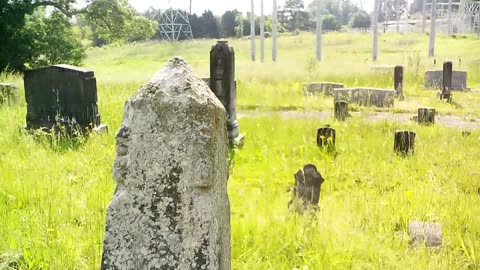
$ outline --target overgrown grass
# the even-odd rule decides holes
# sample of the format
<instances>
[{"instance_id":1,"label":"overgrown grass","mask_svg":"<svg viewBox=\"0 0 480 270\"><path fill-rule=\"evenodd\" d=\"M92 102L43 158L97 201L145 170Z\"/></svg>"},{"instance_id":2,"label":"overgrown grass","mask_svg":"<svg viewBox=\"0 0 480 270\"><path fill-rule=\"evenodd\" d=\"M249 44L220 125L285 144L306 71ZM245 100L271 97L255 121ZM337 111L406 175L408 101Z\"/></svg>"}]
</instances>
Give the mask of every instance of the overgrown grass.
<instances>
[{"instance_id":1,"label":"overgrown grass","mask_svg":"<svg viewBox=\"0 0 480 270\"><path fill-rule=\"evenodd\" d=\"M461 130L391 122L369 123L357 117L344 123L311 119L284 118L270 115L240 118L241 132L247 135L246 146L235 154L235 167L229 180L229 192L232 210L233 269L333 269L480 269L480 142L480 131L473 131L469 137L461 137ZM85 66L95 70L98 83L100 112L104 123L110 126L110 134L92 136L79 145L53 145L44 138L39 139L24 132L26 110L24 102L17 106L0 108L0 269L99 269L106 207L112 196L115 184L110 174L115 154L114 136L121 123L124 103L128 97L173 55L182 55L200 75L207 75L209 50L213 40L177 44L153 43L90 50ZM304 35L280 38L280 58L278 63L253 63L249 61L248 41L231 40L237 55L238 104L240 109L278 110L291 108L299 110L331 110L332 97L303 97L301 83L312 81L339 81L351 86L391 87L391 78L372 73L370 69L370 36L363 34L329 34L325 36L325 61L319 65L314 62L314 36ZM419 106L433 106L441 113L468 114L480 116L478 93L455 93L454 99L461 107L438 102L433 91L423 89L421 72L433 66L433 62L425 57L428 36L414 34L404 36L391 34L381 37L380 62L386 64L404 64L406 69L406 101L396 104L394 111L413 111ZM326 180L322 188L321 209L314 217L294 215L287 210L294 173L307 163L315 164ZM454 39L443 35L437 42L437 60L462 58L462 68L469 71L469 84L473 87L480 87L480 42L472 37ZM442 222L444 243L438 250L408 246L407 223L412 219ZM417 131L416 155L404 158L393 155L393 131L404 128ZM337 157L326 155L315 146L316 128L329 123L337 130ZM21 78L8 76L1 79L15 82L23 89ZM439 60L436 68L442 68Z\"/></svg>"}]
</instances>

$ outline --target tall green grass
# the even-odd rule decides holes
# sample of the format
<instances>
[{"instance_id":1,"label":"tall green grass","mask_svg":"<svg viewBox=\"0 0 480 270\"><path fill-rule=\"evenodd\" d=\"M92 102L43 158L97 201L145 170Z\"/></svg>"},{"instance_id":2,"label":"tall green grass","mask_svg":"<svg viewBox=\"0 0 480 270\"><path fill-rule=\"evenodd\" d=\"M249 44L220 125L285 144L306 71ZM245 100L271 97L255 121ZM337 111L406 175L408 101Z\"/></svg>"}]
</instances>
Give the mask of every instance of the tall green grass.
<instances>
[{"instance_id":1,"label":"tall green grass","mask_svg":"<svg viewBox=\"0 0 480 270\"><path fill-rule=\"evenodd\" d=\"M344 123L312 119L284 118L271 115L240 118L241 132L247 135L246 146L235 153L235 165L229 180L229 192L232 210L232 266L236 269L478 269L480 265L480 168L480 132L475 130L469 137L462 137L460 130L433 126L429 127L391 122L369 123L359 117ZM53 144L43 137L36 137L24 132L26 110L24 101L17 106L0 108L0 269L99 269L106 210L116 184L110 175L115 154L114 136L122 120L124 101L174 55L183 55L199 75L208 76L208 52L214 41L204 40L174 44L155 42L90 50L85 66L94 70L98 81L99 107L103 122L110 126L110 134L95 135L77 144ZM250 63L248 41L229 40L237 51L238 109L279 110L283 109L312 110L331 110L332 97L304 97L301 83L312 81L339 81L351 86L391 87L391 77L372 73L370 69L370 36L365 34L325 34L325 61L318 65L314 60L314 36L310 34L281 37L279 63ZM438 102L433 91L423 89L421 72L433 67L433 61L425 58L427 37L423 35L389 35L381 35L380 64L404 64L406 69L406 101L396 104L394 111L413 111L419 106L433 106L441 113L480 115L478 93L455 93L454 99L461 107ZM292 214L287 209L294 173L307 163L314 163L326 180L323 186L319 212L312 217ZM479 67L480 43L472 37L456 39L440 35L437 45L438 59L463 57L462 67L470 72L469 83L474 87L480 86ZM407 223L411 219L442 222L444 242L438 250L408 246ZM404 159L393 154L393 131L406 128L417 132L416 154ZM315 146L316 129L324 124L331 124L337 131L337 156L326 155ZM8 76L1 79L18 83L23 98L22 77Z\"/></svg>"}]
</instances>

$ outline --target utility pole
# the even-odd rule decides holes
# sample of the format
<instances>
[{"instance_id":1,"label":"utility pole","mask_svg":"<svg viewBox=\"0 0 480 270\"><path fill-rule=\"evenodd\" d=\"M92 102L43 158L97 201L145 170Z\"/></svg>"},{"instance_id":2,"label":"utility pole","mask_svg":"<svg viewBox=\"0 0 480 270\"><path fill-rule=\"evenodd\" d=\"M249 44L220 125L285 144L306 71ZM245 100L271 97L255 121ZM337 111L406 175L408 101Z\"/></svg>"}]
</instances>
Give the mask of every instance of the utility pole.
<instances>
[{"instance_id":1,"label":"utility pole","mask_svg":"<svg viewBox=\"0 0 480 270\"><path fill-rule=\"evenodd\" d=\"M422 24L422 33L425 33L426 31L426 1L428 0L422 0L423 2Z\"/></svg>"},{"instance_id":2,"label":"utility pole","mask_svg":"<svg viewBox=\"0 0 480 270\"><path fill-rule=\"evenodd\" d=\"M256 52L255 33L255 24L254 5L254 0L251 0L251 11L250 18L250 22L251 46L251 60L254 61L255 61Z\"/></svg>"},{"instance_id":3,"label":"utility pole","mask_svg":"<svg viewBox=\"0 0 480 270\"><path fill-rule=\"evenodd\" d=\"M452 22L451 24L452 16L452 0L449 0L448 5L448 21L447 25L448 29L448 35L451 35L452 33Z\"/></svg>"},{"instance_id":4,"label":"utility pole","mask_svg":"<svg viewBox=\"0 0 480 270\"><path fill-rule=\"evenodd\" d=\"M396 31L397 33L400 32L400 4L398 0L396 1L395 2L395 7L396 15L395 13L396 19Z\"/></svg>"},{"instance_id":5,"label":"utility pole","mask_svg":"<svg viewBox=\"0 0 480 270\"><path fill-rule=\"evenodd\" d=\"M190 0L189 13L191 16L192 14L192 0Z\"/></svg>"},{"instance_id":6,"label":"utility pole","mask_svg":"<svg viewBox=\"0 0 480 270\"><path fill-rule=\"evenodd\" d=\"M260 27L260 60L262 64L264 61L264 44L265 40L264 27L264 19L263 0L261 0L261 8Z\"/></svg>"},{"instance_id":7,"label":"utility pole","mask_svg":"<svg viewBox=\"0 0 480 270\"><path fill-rule=\"evenodd\" d=\"M431 22L431 29L429 34L430 38L429 45L429 57L434 57L435 42L436 28L436 0L432 0Z\"/></svg>"},{"instance_id":8,"label":"utility pole","mask_svg":"<svg viewBox=\"0 0 480 270\"><path fill-rule=\"evenodd\" d=\"M273 0L273 5L272 24L272 61L275 62L276 62L277 58L277 35L278 31L277 24L278 19L277 18L277 1L275 0Z\"/></svg>"},{"instance_id":9,"label":"utility pole","mask_svg":"<svg viewBox=\"0 0 480 270\"><path fill-rule=\"evenodd\" d=\"M317 17L316 24L316 58L318 62L321 62L322 58L322 15L321 4L321 0L316 0L316 13Z\"/></svg>"},{"instance_id":10,"label":"utility pole","mask_svg":"<svg viewBox=\"0 0 480 270\"><path fill-rule=\"evenodd\" d=\"M375 62L377 61L378 51L378 22L379 4L379 0L374 0L374 7L373 26L372 30L373 34L373 46L372 57L372 61Z\"/></svg>"}]
</instances>

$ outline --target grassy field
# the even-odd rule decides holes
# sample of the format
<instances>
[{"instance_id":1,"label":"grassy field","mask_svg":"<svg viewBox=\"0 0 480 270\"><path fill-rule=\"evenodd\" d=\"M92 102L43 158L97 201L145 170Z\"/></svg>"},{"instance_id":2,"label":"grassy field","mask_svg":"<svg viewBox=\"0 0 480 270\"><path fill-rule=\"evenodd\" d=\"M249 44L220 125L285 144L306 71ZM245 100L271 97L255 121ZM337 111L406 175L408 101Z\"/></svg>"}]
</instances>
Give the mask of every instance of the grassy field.
<instances>
[{"instance_id":1,"label":"grassy field","mask_svg":"<svg viewBox=\"0 0 480 270\"><path fill-rule=\"evenodd\" d=\"M371 123L358 116L344 123L311 119L283 118L271 115L240 118L241 132L247 135L246 146L235 153L235 166L229 180L229 193L232 210L232 269L480 269L480 131L473 131L469 137L461 137L461 130L436 126L428 127L390 122ZM26 110L24 101L18 106L0 108L0 269L99 269L106 211L115 187L111 172L115 151L114 136L122 120L124 101L173 56L182 55L200 76L208 76L209 50L214 41L204 40L174 44L156 42L90 50L84 66L94 70L97 78L101 119L110 126L110 134L98 135L69 144L56 144L45 138L36 139L24 132ZM325 35L324 62L317 64L314 60L314 36L310 34L280 37L279 63L252 63L249 59L249 40L230 40L236 51L239 110L256 109L263 111L292 109L306 111L332 110L332 99L327 97L304 97L301 84L313 81L339 81L351 86L392 87L392 78L371 71L370 52L371 37L367 34L332 34ZM454 114L472 118L480 117L480 93L454 93L455 106L438 102L434 90L425 90L422 85L424 69L440 68L444 59L454 59L454 68L469 71L469 87L480 88L480 41L472 37L439 37L437 44L437 66L427 57L428 36L416 34L402 35L387 34L380 37L379 64L404 64L406 74L405 101L397 103L392 112L413 112L420 106L433 106L442 114ZM314 217L291 214L287 208L294 173L307 163L314 163L326 180L323 186L319 212ZM434 250L409 244L407 225L409 220L442 222L444 238L442 247ZM406 128L416 131L418 136L415 155L404 159L393 154L393 131ZM320 151L315 144L316 129L324 124L330 124L337 129L337 156L332 156ZM0 80L16 82L23 92L22 79L4 75ZM370 112L374 108L353 108ZM458 58L462 58L462 65L458 68Z\"/></svg>"}]
</instances>

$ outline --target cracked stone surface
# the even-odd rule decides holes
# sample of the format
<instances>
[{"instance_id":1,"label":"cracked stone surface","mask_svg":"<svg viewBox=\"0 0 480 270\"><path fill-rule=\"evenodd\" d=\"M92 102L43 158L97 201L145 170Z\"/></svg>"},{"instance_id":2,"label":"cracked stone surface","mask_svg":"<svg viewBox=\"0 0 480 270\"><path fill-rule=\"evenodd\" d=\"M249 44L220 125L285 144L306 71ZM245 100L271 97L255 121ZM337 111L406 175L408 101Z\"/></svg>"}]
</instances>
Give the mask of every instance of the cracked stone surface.
<instances>
[{"instance_id":1,"label":"cracked stone surface","mask_svg":"<svg viewBox=\"0 0 480 270\"><path fill-rule=\"evenodd\" d=\"M226 115L224 107L201 79L197 77L186 63L180 58L174 58L147 83L138 90L126 103L121 127L116 137L116 157L113 170L113 175L117 182L117 188L108 208L102 262L102 269L230 269L230 209L227 191L228 170L227 153L228 139L225 125Z\"/></svg>"}]
</instances>

